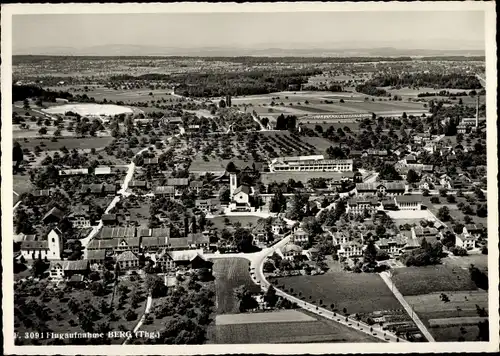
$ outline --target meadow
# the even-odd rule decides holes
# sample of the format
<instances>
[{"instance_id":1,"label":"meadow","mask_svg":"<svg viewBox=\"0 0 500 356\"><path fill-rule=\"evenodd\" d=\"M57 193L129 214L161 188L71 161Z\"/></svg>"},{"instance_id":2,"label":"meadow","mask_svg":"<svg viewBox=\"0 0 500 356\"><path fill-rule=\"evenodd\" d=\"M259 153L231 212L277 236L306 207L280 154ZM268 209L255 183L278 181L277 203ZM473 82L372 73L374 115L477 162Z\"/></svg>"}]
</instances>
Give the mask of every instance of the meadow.
<instances>
[{"instance_id":1,"label":"meadow","mask_svg":"<svg viewBox=\"0 0 500 356\"><path fill-rule=\"evenodd\" d=\"M334 303L334 308L340 311L346 310L348 314L365 313L387 310L402 309L401 305L380 277L376 274L357 274L351 273L340 272L322 275L312 276L296 276L279 278L277 287L290 293L295 293L301 298L312 303L321 303L329 307Z\"/></svg>"}]
</instances>

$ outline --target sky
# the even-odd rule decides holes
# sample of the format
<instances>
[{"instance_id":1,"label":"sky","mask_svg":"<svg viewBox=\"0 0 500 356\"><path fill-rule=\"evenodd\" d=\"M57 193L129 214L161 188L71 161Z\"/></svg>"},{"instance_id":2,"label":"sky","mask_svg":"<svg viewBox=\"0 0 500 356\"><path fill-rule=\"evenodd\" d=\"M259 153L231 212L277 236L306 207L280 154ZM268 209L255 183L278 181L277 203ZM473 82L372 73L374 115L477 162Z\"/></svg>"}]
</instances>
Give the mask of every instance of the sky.
<instances>
[{"instance_id":1,"label":"sky","mask_svg":"<svg viewBox=\"0 0 500 356\"><path fill-rule=\"evenodd\" d=\"M484 13L480 11L424 11L418 12L359 11L355 12L225 13L130 14L74 14L52 15L13 15L13 53L17 54L42 49L68 47L83 49L96 46L117 45L128 45L191 48L197 47L288 48L314 46L352 48L385 47L429 49L484 49Z\"/></svg>"}]
</instances>

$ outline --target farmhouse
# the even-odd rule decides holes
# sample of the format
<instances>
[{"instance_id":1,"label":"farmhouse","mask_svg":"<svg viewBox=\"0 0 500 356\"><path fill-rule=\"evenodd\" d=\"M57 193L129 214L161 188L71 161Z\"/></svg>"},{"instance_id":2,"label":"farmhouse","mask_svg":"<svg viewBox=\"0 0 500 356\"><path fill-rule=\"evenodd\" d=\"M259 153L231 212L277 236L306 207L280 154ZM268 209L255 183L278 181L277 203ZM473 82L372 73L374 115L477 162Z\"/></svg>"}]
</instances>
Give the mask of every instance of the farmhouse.
<instances>
[{"instance_id":1,"label":"farmhouse","mask_svg":"<svg viewBox=\"0 0 500 356\"><path fill-rule=\"evenodd\" d=\"M121 270L125 270L138 268L139 266L139 258L131 251L126 251L117 256L117 262Z\"/></svg>"},{"instance_id":2,"label":"farmhouse","mask_svg":"<svg viewBox=\"0 0 500 356\"><path fill-rule=\"evenodd\" d=\"M89 270L89 261L85 260L78 260L74 261L63 261L61 262L65 277L69 278L75 275L87 275Z\"/></svg>"},{"instance_id":3,"label":"farmhouse","mask_svg":"<svg viewBox=\"0 0 500 356\"><path fill-rule=\"evenodd\" d=\"M103 214L101 218L102 222L104 226L113 226L117 224L118 222L117 215L115 214ZM102 237L102 234L101 235Z\"/></svg>"},{"instance_id":4,"label":"farmhouse","mask_svg":"<svg viewBox=\"0 0 500 356\"><path fill-rule=\"evenodd\" d=\"M423 239L425 238L428 243L433 243L439 240L439 233L437 229L432 227L426 227L419 226L412 228L411 233L412 231L412 238L416 240L421 244Z\"/></svg>"},{"instance_id":5,"label":"farmhouse","mask_svg":"<svg viewBox=\"0 0 500 356\"><path fill-rule=\"evenodd\" d=\"M326 160L323 155L314 155L312 156L282 157L273 159L269 165L270 172L295 171L325 171L348 172L353 170L353 159L339 160Z\"/></svg>"},{"instance_id":6,"label":"farmhouse","mask_svg":"<svg viewBox=\"0 0 500 356\"><path fill-rule=\"evenodd\" d=\"M86 250L86 258L89 262L90 265L101 265L105 262L106 256L106 251L104 250Z\"/></svg>"},{"instance_id":7,"label":"farmhouse","mask_svg":"<svg viewBox=\"0 0 500 356\"><path fill-rule=\"evenodd\" d=\"M273 234L278 235L284 234L287 228L287 223L280 217L276 219L275 218L271 225L271 230Z\"/></svg>"},{"instance_id":8,"label":"farmhouse","mask_svg":"<svg viewBox=\"0 0 500 356\"><path fill-rule=\"evenodd\" d=\"M383 238L375 242L376 247L380 248L379 249L384 251L391 255L396 256L398 256L407 243L407 240L405 239L401 236L396 236L389 239L385 238Z\"/></svg>"},{"instance_id":9,"label":"farmhouse","mask_svg":"<svg viewBox=\"0 0 500 356\"><path fill-rule=\"evenodd\" d=\"M481 235L484 230L484 226L481 224L466 224L463 229L463 234L473 236L477 238L481 236Z\"/></svg>"}]
</instances>

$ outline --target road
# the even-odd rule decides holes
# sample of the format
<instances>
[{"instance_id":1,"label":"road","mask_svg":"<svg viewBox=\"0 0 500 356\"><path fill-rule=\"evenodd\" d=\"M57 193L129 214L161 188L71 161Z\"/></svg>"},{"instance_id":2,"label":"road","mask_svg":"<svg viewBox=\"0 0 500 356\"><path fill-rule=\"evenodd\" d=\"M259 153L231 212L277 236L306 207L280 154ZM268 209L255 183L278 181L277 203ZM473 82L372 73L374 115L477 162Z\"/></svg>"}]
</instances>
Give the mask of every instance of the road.
<instances>
[{"instance_id":1,"label":"road","mask_svg":"<svg viewBox=\"0 0 500 356\"><path fill-rule=\"evenodd\" d=\"M150 293L147 298L146 307L144 312L140 319L134 328L132 334L134 335L140 328L144 322L147 314L149 313L152 305L152 297ZM129 342L132 337L133 336L129 336L123 343L123 345L127 344Z\"/></svg>"},{"instance_id":2,"label":"road","mask_svg":"<svg viewBox=\"0 0 500 356\"><path fill-rule=\"evenodd\" d=\"M324 317L348 327L372 336L384 341L393 342L407 342L406 340L400 339L394 334L384 330L377 324L370 326L362 322L359 322L351 318L347 318L347 322L345 316L335 315L333 312L326 309L307 302L286 293L274 287L277 294L296 304L300 307L319 316ZM263 265L266 258L274 253L277 249L282 247L288 243L290 239L290 234L276 244L257 253L247 255L252 255L247 257L251 262L252 278L265 292L271 284L266 279L263 270Z\"/></svg>"},{"instance_id":3,"label":"road","mask_svg":"<svg viewBox=\"0 0 500 356\"><path fill-rule=\"evenodd\" d=\"M435 340L426 327L422 322L414 311L404 298L392 281L390 277L389 273L385 272L379 273L379 274L388 287L413 320L414 322L429 342L435 342Z\"/></svg>"},{"instance_id":4,"label":"road","mask_svg":"<svg viewBox=\"0 0 500 356\"><path fill-rule=\"evenodd\" d=\"M152 145L142 149L135 154L130 163L127 167L128 167L127 173L122 184L121 188L105 210L105 214L108 214L116 205L120 201L122 196L125 197L132 195L132 192L127 192L128 186L133 177L135 171L135 167L134 158L146 151L151 147L155 147ZM92 231L90 232L88 236L81 240L82 247L86 248L86 247L90 242L98 233L103 226L102 220L99 220L98 225L92 227ZM177 133L176 135L169 137L167 141L170 141L173 137L180 136Z\"/></svg>"}]
</instances>

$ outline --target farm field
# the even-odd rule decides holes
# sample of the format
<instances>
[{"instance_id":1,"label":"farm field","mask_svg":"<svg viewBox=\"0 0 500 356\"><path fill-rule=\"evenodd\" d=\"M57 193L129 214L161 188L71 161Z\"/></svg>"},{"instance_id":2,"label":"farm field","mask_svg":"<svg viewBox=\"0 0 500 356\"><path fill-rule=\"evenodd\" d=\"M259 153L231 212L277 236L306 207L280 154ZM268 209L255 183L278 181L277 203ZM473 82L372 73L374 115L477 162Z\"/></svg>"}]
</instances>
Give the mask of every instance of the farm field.
<instances>
[{"instance_id":1,"label":"farm field","mask_svg":"<svg viewBox=\"0 0 500 356\"><path fill-rule=\"evenodd\" d=\"M260 179L263 184L269 184L273 182L286 182L290 179L296 180L296 182L300 181L305 183L311 179L316 178L338 178L342 175L338 172L295 172L265 172L261 173Z\"/></svg>"},{"instance_id":2,"label":"farm field","mask_svg":"<svg viewBox=\"0 0 500 356\"><path fill-rule=\"evenodd\" d=\"M250 277L249 270L250 264L248 260L241 258L221 258L217 259L213 259L213 274L215 278L216 288L216 307L217 315L239 313L238 303L233 291L237 288L243 285L251 291L256 292L260 292L260 287L254 283Z\"/></svg>"},{"instance_id":3,"label":"farm field","mask_svg":"<svg viewBox=\"0 0 500 356\"><path fill-rule=\"evenodd\" d=\"M267 343L294 343L337 342L380 342L379 340L355 330L326 319L312 317L313 321L279 322L270 322L239 324L225 325L215 325L216 343L220 344ZM271 313L264 313L269 315L272 321Z\"/></svg>"},{"instance_id":4,"label":"farm field","mask_svg":"<svg viewBox=\"0 0 500 356\"><path fill-rule=\"evenodd\" d=\"M218 315L216 318L216 324L219 325L246 324L255 323L261 323L274 322L272 323L294 322L315 321L316 319L299 311L290 309L286 310L279 310L271 312L254 313L232 314Z\"/></svg>"},{"instance_id":5,"label":"farm field","mask_svg":"<svg viewBox=\"0 0 500 356\"><path fill-rule=\"evenodd\" d=\"M435 337L436 341L456 341L461 335L468 341L474 341L479 331L477 323L485 318L478 318L478 314L476 309L476 305L487 310L488 306L488 292L477 290L479 291L468 291L444 292L449 299L449 302L443 302L440 297L441 293L439 292L410 296L405 296L406 301L409 303L422 321L428 328L429 332ZM465 329L468 333L462 334L461 328Z\"/></svg>"},{"instance_id":6,"label":"farm field","mask_svg":"<svg viewBox=\"0 0 500 356\"><path fill-rule=\"evenodd\" d=\"M333 145L331 142L320 137L305 137L293 135L285 131L275 131L269 132L261 132L263 139L259 141L259 145L264 152L268 152L264 147L266 144L272 147L276 155L281 156L286 156L318 154L324 154L327 148Z\"/></svg>"},{"instance_id":7,"label":"farm field","mask_svg":"<svg viewBox=\"0 0 500 356\"><path fill-rule=\"evenodd\" d=\"M454 267L438 265L437 266L415 267L399 268L393 271L392 279L399 290L404 296L426 294L436 292L459 291L477 290L476 286L470 278L469 271Z\"/></svg>"},{"instance_id":8,"label":"farm field","mask_svg":"<svg viewBox=\"0 0 500 356\"><path fill-rule=\"evenodd\" d=\"M403 308L382 280L377 274L357 274L351 273L339 272L315 276L296 276L279 278L277 286L282 290L281 284L287 290L297 293L302 293L304 299L313 303L322 300L323 304L329 306L333 303L336 309L341 311L345 308L349 314L362 313L367 313L378 311L399 309Z\"/></svg>"},{"instance_id":9,"label":"farm field","mask_svg":"<svg viewBox=\"0 0 500 356\"><path fill-rule=\"evenodd\" d=\"M105 137L94 137L78 138L72 137L60 138L55 142L53 142L49 139L45 138L32 138L24 140L14 140L19 142L24 150L24 148L27 148L30 150L34 149L37 145L45 151L55 151L60 149L65 146L69 150L74 149L89 149L94 148L97 150L105 147L112 142L114 138L110 136Z\"/></svg>"},{"instance_id":10,"label":"farm field","mask_svg":"<svg viewBox=\"0 0 500 356\"><path fill-rule=\"evenodd\" d=\"M168 89L152 90L146 88L129 90L125 89L116 89L106 88L102 86L96 86L88 85L88 91L84 91L84 85L73 85L71 86L66 86L48 87L47 89L58 91L67 91L73 95L80 94L86 94L90 97L94 97L96 101L108 100L117 101L123 101L124 103L141 102L149 102L152 100L159 100L163 101L164 100L176 102L180 100L178 96L171 95L171 90ZM148 95L152 92L152 96Z\"/></svg>"},{"instance_id":11,"label":"farm field","mask_svg":"<svg viewBox=\"0 0 500 356\"><path fill-rule=\"evenodd\" d=\"M423 204L431 211L436 215L441 207L445 206L448 207L450 214L453 218L460 221L464 221L465 214L459 209L457 205L459 202L463 202L466 204L468 204L464 197L460 197L456 198L457 203L451 204L446 204L446 198L439 197L440 201L440 204L434 204L430 202L430 197L423 197ZM475 223L480 223L487 227L487 217L479 217L475 215L475 211L477 206L474 204L469 204L472 208L474 214L470 215L474 222Z\"/></svg>"}]
</instances>

